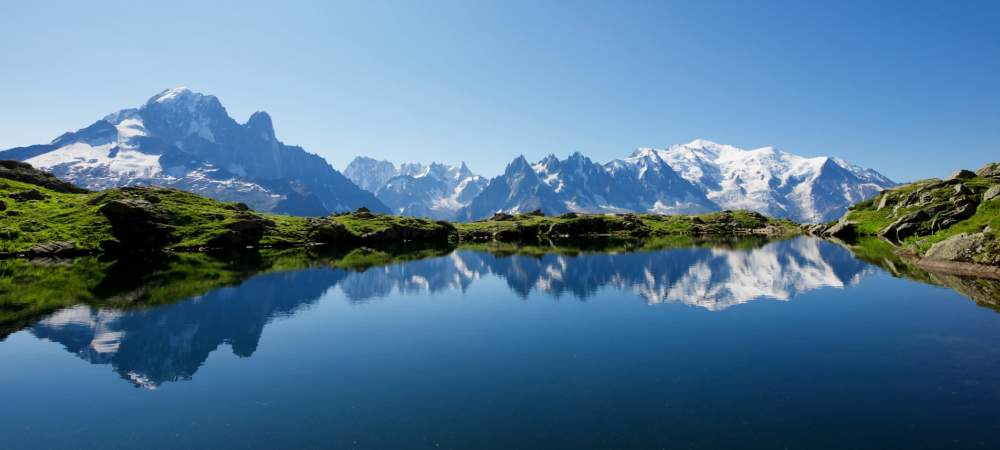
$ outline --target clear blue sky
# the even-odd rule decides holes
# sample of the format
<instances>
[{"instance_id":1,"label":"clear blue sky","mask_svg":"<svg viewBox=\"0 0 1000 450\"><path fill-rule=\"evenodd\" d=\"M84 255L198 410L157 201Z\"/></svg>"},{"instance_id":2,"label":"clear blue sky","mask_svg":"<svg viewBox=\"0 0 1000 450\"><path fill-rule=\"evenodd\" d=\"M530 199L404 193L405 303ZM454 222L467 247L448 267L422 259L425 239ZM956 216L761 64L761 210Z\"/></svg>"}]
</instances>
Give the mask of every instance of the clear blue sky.
<instances>
[{"instance_id":1,"label":"clear blue sky","mask_svg":"<svg viewBox=\"0 0 1000 450\"><path fill-rule=\"evenodd\" d=\"M533 160L552 152L563 157L577 149L600 161L625 156L638 146L665 146L699 137L746 147L770 145L806 155L831 154L876 169L899 180L942 175L957 167L976 167L989 160L1000 160L1000 2L729 2L437 1L316 3L278 2L50 2L5 0L0 6L0 148L47 142L65 131L83 127L111 111L137 105L164 88L181 85L218 96L234 118L244 122L254 110L271 113L280 139L325 156L338 169L359 153L395 161L467 161L474 171L493 176L519 153Z\"/></svg>"}]
</instances>

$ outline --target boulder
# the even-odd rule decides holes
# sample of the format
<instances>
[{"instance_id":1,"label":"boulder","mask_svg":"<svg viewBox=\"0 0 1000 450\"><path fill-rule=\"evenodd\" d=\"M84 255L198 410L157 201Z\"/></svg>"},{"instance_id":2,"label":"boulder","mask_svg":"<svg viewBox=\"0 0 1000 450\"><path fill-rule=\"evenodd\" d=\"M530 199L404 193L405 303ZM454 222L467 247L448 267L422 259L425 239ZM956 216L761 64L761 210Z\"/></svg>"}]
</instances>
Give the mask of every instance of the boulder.
<instances>
[{"instance_id":1,"label":"boulder","mask_svg":"<svg viewBox=\"0 0 1000 450\"><path fill-rule=\"evenodd\" d=\"M242 212L236 216L234 221L225 225L226 231L210 239L208 243L208 247L231 249L257 246L267 230L276 226L273 221L249 212Z\"/></svg>"},{"instance_id":2,"label":"boulder","mask_svg":"<svg viewBox=\"0 0 1000 450\"><path fill-rule=\"evenodd\" d=\"M9 194L9 197L14 200L19 202L30 201L37 201L44 200L48 197L41 192L35 189L32 189L24 191Z\"/></svg>"},{"instance_id":3,"label":"boulder","mask_svg":"<svg viewBox=\"0 0 1000 450\"><path fill-rule=\"evenodd\" d=\"M50 173L36 169L29 164L17 161L8 160L4 160L0 162L0 178L4 178L36 185L58 192L67 193L85 193L90 191L81 188L59 179Z\"/></svg>"},{"instance_id":4,"label":"boulder","mask_svg":"<svg viewBox=\"0 0 1000 450\"><path fill-rule=\"evenodd\" d=\"M142 252L162 249L173 241L171 221L171 216L144 199L131 199L111 200L98 210L110 221L113 234L117 240L116 250L128 252Z\"/></svg>"},{"instance_id":5,"label":"boulder","mask_svg":"<svg viewBox=\"0 0 1000 450\"><path fill-rule=\"evenodd\" d=\"M514 220L515 218L513 215L501 212L497 212L489 219L487 220L492 221L505 221Z\"/></svg>"},{"instance_id":6,"label":"boulder","mask_svg":"<svg viewBox=\"0 0 1000 450\"><path fill-rule=\"evenodd\" d=\"M928 259L938 260L968 262L972 261L975 256L983 251L987 239L985 233L962 233L935 244L925 253L924 257Z\"/></svg>"},{"instance_id":7,"label":"boulder","mask_svg":"<svg viewBox=\"0 0 1000 450\"><path fill-rule=\"evenodd\" d=\"M878 235L895 242L899 242L910 236L928 234L927 228L923 222L930 219L926 211L920 210L903 216L881 230Z\"/></svg>"},{"instance_id":8,"label":"boulder","mask_svg":"<svg viewBox=\"0 0 1000 450\"><path fill-rule=\"evenodd\" d=\"M315 220L310 222L309 241L324 244L346 244L354 241L358 238L346 228L347 227L339 223L329 220Z\"/></svg>"},{"instance_id":9,"label":"boulder","mask_svg":"<svg viewBox=\"0 0 1000 450\"><path fill-rule=\"evenodd\" d=\"M995 199L1000 198L1000 184L996 184L998 185L994 185L987 189L983 196L982 202L987 202Z\"/></svg>"},{"instance_id":10,"label":"boulder","mask_svg":"<svg viewBox=\"0 0 1000 450\"><path fill-rule=\"evenodd\" d=\"M75 242L69 241L53 241L38 244L30 248L28 252L29 256L68 256L77 252L77 247Z\"/></svg>"},{"instance_id":11,"label":"boulder","mask_svg":"<svg viewBox=\"0 0 1000 450\"><path fill-rule=\"evenodd\" d=\"M983 177L991 178L995 180L1000 180L1000 162L996 162L987 164L976 171L976 175Z\"/></svg>"},{"instance_id":12,"label":"boulder","mask_svg":"<svg viewBox=\"0 0 1000 450\"><path fill-rule=\"evenodd\" d=\"M811 224L809 225L804 225L803 227L806 232L813 235L822 235L824 232L826 227L825 224Z\"/></svg>"},{"instance_id":13,"label":"boulder","mask_svg":"<svg viewBox=\"0 0 1000 450\"><path fill-rule=\"evenodd\" d=\"M945 181L962 180L972 178L976 176L976 173L969 170L964 169L960 169L953 172Z\"/></svg>"},{"instance_id":14,"label":"boulder","mask_svg":"<svg viewBox=\"0 0 1000 450\"><path fill-rule=\"evenodd\" d=\"M0 201L0 211L5 211L7 208L7 206L5 202L1 200Z\"/></svg>"},{"instance_id":15,"label":"boulder","mask_svg":"<svg viewBox=\"0 0 1000 450\"><path fill-rule=\"evenodd\" d=\"M244 203L240 202L235 203L227 205L223 208L229 210L242 212L250 210L249 206Z\"/></svg>"},{"instance_id":16,"label":"boulder","mask_svg":"<svg viewBox=\"0 0 1000 450\"><path fill-rule=\"evenodd\" d=\"M894 197L887 192L884 192L880 197L879 201L875 210L879 211L895 203Z\"/></svg>"},{"instance_id":17,"label":"boulder","mask_svg":"<svg viewBox=\"0 0 1000 450\"><path fill-rule=\"evenodd\" d=\"M397 244L400 242L435 242L440 243L447 242L456 231L454 227L450 224L446 227L441 227L427 228L419 226L410 226L392 223L387 228L362 235L361 238L363 241L382 244Z\"/></svg>"},{"instance_id":18,"label":"boulder","mask_svg":"<svg viewBox=\"0 0 1000 450\"><path fill-rule=\"evenodd\" d=\"M574 212L567 212L565 213L561 214L557 217L559 218L564 219L573 219L579 217L579 214Z\"/></svg>"},{"instance_id":19,"label":"boulder","mask_svg":"<svg viewBox=\"0 0 1000 450\"><path fill-rule=\"evenodd\" d=\"M841 220L829 228L825 230L823 234L826 236L833 237L845 241L852 241L858 237L857 222Z\"/></svg>"},{"instance_id":20,"label":"boulder","mask_svg":"<svg viewBox=\"0 0 1000 450\"><path fill-rule=\"evenodd\" d=\"M541 217L545 216L544 212L539 208L527 213L526 214L526 215L531 216Z\"/></svg>"},{"instance_id":21,"label":"boulder","mask_svg":"<svg viewBox=\"0 0 1000 450\"><path fill-rule=\"evenodd\" d=\"M526 226L518 224L514 227L509 229L504 229L496 231L493 236L494 240L503 242L518 241L532 241L538 239L539 231L539 227L535 225L530 226Z\"/></svg>"},{"instance_id":22,"label":"boulder","mask_svg":"<svg viewBox=\"0 0 1000 450\"><path fill-rule=\"evenodd\" d=\"M936 214L930 224L930 233L947 228L954 224L966 219L974 215L976 211L978 204L966 198L957 198L954 203L949 206L938 211L928 211L928 214Z\"/></svg>"}]
</instances>

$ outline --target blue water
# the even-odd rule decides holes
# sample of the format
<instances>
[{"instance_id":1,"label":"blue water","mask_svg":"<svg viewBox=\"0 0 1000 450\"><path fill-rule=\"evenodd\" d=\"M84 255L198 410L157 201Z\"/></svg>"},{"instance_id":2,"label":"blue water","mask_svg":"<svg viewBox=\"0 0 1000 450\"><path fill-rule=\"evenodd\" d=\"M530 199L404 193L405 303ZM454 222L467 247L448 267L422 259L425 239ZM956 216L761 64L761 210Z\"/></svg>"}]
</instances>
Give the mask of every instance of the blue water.
<instances>
[{"instance_id":1,"label":"blue water","mask_svg":"<svg viewBox=\"0 0 1000 450\"><path fill-rule=\"evenodd\" d=\"M0 446L4 448L698 448L1000 448L996 415L1000 408L1000 315L951 290L892 277L831 244L801 237L750 250L684 249L636 253L501 257L472 251L358 271L320 268L258 275L239 284L165 306L123 310L79 306L57 312L0 342Z\"/></svg>"}]
</instances>

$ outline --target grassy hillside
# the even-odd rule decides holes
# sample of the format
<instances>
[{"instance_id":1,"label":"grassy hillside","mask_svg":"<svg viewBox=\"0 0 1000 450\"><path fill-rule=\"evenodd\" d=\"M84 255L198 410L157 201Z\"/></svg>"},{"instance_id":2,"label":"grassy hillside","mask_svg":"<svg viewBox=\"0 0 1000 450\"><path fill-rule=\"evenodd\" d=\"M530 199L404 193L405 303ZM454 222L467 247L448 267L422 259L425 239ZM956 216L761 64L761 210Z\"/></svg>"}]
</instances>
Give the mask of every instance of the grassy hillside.
<instances>
[{"instance_id":1,"label":"grassy hillside","mask_svg":"<svg viewBox=\"0 0 1000 450\"><path fill-rule=\"evenodd\" d=\"M854 205L838 223L830 226L827 231L836 230L846 236L878 236L895 245L916 254L936 259L1000 266L1000 169L995 165L989 165L976 172L962 171L945 180L937 179L923 180L884 191L870 200Z\"/></svg>"},{"instance_id":2,"label":"grassy hillside","mask_svg":"<svg viewBox=\"0 0 1000 450\"><path fill-rule=\"evenodd\" d=\"M113 189L97 193L66 193L19 181L0 179L0 218L0 254L15 254L29 252L40 244L55 242L70 242L74 244L74 253L100 252L112 243L129 244L128 228L141 229L152 224L165 235L163 248L170 250L235 247L249 245L269 247L285 247L319 243L373 244L388 240L403 242L410 239L446 240L454 231L448 224L419 219L358 213L319 218L294 217L252 212L242 205L217 201L176 189L150 187ZM121 214L125 231L117 232L114 226L115 217L106 213L106 205L125 201L137 206Z\"/></svg>"}]
</instances>

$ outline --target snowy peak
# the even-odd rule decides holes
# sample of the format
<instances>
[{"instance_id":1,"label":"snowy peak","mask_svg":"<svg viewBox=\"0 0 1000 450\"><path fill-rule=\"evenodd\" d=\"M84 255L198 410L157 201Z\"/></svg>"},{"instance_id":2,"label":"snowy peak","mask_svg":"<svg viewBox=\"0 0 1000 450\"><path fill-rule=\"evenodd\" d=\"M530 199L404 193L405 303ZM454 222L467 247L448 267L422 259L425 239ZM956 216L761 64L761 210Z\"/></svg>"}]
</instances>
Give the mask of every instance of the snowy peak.
<instances>
[{"instance_id":1,"label":"snowy peak","mask_svg":"<svg viewBox=\"0 0 1000 450\"><path fill-rule=\"evenodd\" d=\"M477 198L462 215L468 219L481 219L497 211L525 213L540 207L543 211L573 211L599 213L635 211L669 214L704 212L725 209L746 209L803 222L821 222L838 217L853 203L861 201L895 184L877 172L848 164L844 161L823 156L808 158L785 152L769 146L747 150L702 139L696 139L688 143L671 146L665 149L639 148L627 157L599 165L578 151L563 160L550 154L532 165L521 155L508 165L503 175L492 180L482 198Z\"/></svg>"},{"instance_id":2,"label":"snowy peak","mask_svg":"<svg viewBox=\"0 0 1000 450\"><path fill-rule=\"evenodd\" d=\"M150 98L146 103L147 106L156 103L188 103L192 101L196 101L205 96L199 93L195 93L186 87L173 87L165 90Z\"/></svg>"},{"instance_id":3,"label":"snowy peak","mask_svg":"<svg viewBox=\"0 0 1000 450\"><path fill-rule=\"evenodd\" d=\"M459 166L438 163L425 164L419 163L403 163L397 168L395 164L366 157L358 156L345 169L345 175L364 189L373 193L395 212L400 214L450 220L455 218L457 211L465 206L483 190L487 182L483 177L474 174L463 161Z\"/></svg>"},{"instance_id":4,"label":"snowy peak","mask_svg":"<svg viewBox=\"0 0 1000 450\"><path fill-rule=\"evenodd\" d=\"M664 150L655 150L665 161L687 180L702 187L707 196L720 207L726 209L749 209L779 217L785 217L802 222L818 222L830 220L843 214L847 207L895 184L891 180L872 170L864 169L824 156L809 158L781 151L773 147L764 147L747 150L701 139L697 139L687 144L676 145ZM830 171L844 171L846 175L822 177Z\"/></svg>"},{"instance_id":5,"label":"snowy peak","mask_svg":"<svg viewBox=\"0 0 1000 450\"><path fill-rule=\"evenodd\" d=\"M299 147L286 145L276 139L271 117L263 112L254 113L244 125L231 118L217 97L194 92L186 88L173 88L162 91L137 108L127 108L111 113L86 128L61 135L50 143L0 152L0 157L22 160L72 182L93 189L149 184L176 187L221 200L244 202L258 210L314 215L366 206L375 211L387 212L388 208L371 195L355 186L321 158Z\"/></svg>"}]
</instances>

